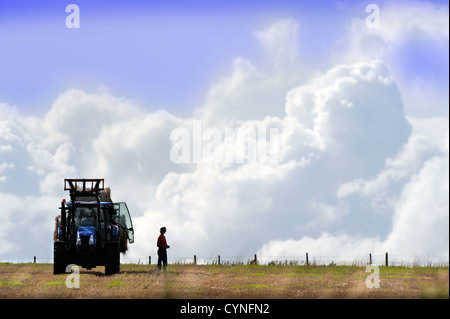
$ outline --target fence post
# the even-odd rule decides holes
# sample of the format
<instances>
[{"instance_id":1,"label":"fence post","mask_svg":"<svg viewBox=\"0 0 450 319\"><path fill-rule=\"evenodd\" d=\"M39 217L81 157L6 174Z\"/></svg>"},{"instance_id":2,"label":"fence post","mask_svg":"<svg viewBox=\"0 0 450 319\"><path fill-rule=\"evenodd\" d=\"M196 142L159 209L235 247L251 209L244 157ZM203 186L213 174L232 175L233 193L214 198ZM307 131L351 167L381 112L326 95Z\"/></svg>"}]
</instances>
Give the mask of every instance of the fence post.
<instances>
[{"instance_id":1,"label":"fence post","mask_svg":"<svg viewBox=\"0 0 450 319\"><path fill-rule=\"evenodd\" d=\"M196 259L196 255L194 255L194 265L198 264L197 263Z\"/></svg>"},{"instance_id":2,"label":"fence post","mask_svg":"<svg viewBox=\"0 0 450 319\"><path fill-rule=\"evenodd\" d=\"M385 259L386 266L388 266L389 265L388 260L388 252L386 252Z\"/></svg>"},{"instance_id":3,"label":"fence post","mask_svg":"<svg viewBox=\"0 0 450 319\"><path fill-rule=\"evenodd\" d=\"M221 262L220 261L220 255L218 255L218 264L219 266Z\"/></svg>"},{"instance_id":4,"label":"fence post","mask_svg":"<svg viewBox=\"0 0 450 319\"><path fill-rule=\"evenodd\" d=\"M369 257L369 265L372 265L372 255L370 252Z\"/></svg>"},{"instance_id":5,"label":"fence post","mask_svg":"<svg viewBox=\"0 0 450 319\"><path fill-rule=\"evenodd\" d=\"M255 254L254 257L254 263L256 266L257 262L257 254Z\"/></svg>"},{"instance_id":6,"label":"fence post","mask_svg":"<svg viewBox=\"0 0 450 319\"><path fill-rule=\"evenodd\" d=\"M34 263L36 263L36 256L34 256Z\"/></svg>"},{"instance_id":7,"label":"fence post","mask_svg":"<svg viewBox=\"0 0 450 319\"><path fill-rule=\"evenodd\" d=\"M149 265L151 265L151 256L149 256Z\"/></svg>"},{"instance_id":8,"label":"fence post","mask_svg":"<svg viewBox=\"0 0 450 319\"><path fill-rule=\"evenodd\" d=\"M308 257L308 253L306 253L306 263L307 267L309 264Z\"/></svg>"}]
</instances>

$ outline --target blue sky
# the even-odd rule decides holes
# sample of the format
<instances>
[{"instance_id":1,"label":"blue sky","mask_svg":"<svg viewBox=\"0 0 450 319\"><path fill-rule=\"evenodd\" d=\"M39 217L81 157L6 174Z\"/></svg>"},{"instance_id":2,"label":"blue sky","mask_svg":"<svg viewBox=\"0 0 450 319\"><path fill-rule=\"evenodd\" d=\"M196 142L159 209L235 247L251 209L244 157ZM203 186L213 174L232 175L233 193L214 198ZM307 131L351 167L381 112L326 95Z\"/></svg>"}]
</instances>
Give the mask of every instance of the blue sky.
<instances>
[{"instance_id":1,"label":"blue sky","mask_svg":"<svg viewBox=\"0 0 450 319\"><path fill-rule=\"evenodd\" d=\"M188 114L195 107L201 103L210 84L225 73L234 57L241 56L257 64L264 63L264 57L253 33L279 18L290 17L300 21L299 41L303 64L322 70L329 66L336 40L347 32L349 20L356 17L366 18L365 2L315 1L311 2L291 1L75 1L80 8L81 29L70 29L65 28L66 3L55 1L20 1L2 1L0 5L0 71L0 98L4 101L18 106L30 112L43 112L51 103L57 93L73 87L94 91L98 86L106 86L117 95L135 99L150 109L167 109L179 114ZM448 83L448 64L441 66L433 45L422 40L403 48L407 54L401 56L402 69L406 77L420 75L426 78Z\"/></svg>"},{"instance_id":2,"label":"blue sky","mask_svg":"<svg viewBox=\"0 0 450 319\"><path fill-rule=\"evenodd\" d=\"M354 255L391 251L409 256L448 255L448 138L449 62L448 1L377 1L380 11L380 28L368 28L366 6L376 1L131 1L50 1L0 0L0 201L3 205L0 228L0 257L42 256L51 258L52 248L46 234L53 233L53 221L63 193L62 180L69 177L100 177L113 188L114 199L126 201L136 222L136 240L128 255L137 258L154 253L154 237L162 225L167 226L172 256L190 256L192 247L198 248L197 255L245 255L288 256L312 253ZM202 127L245 129L279 128L279 164L274 175L260 175L251 162L240 165L180 165L170 161L171 132L178 127L191 131L194 119L202 122ZM80 7L80 29L66 29L66 5L72 2ZM20 233L19 228L30 233L25 239Z\"/></svg>"},{"instance_id":3,"label":"blue sky","mask_svg":"<svg viewBox=\"0 0 450 319\"><path fill-rule=\"evenodd\" d=\"M255 19L248 19L248 8L243 7L243 12L231 6L224 10L211 6L204 8L205 4L185 4L175 3L173 7L156 2L133 5L124 2L98 1L78 1L81 17L81 29L69 31L65 26L65 3L50 1L43 3L15 1L5 8L2 1L2 58L1 95L12 103L28 108L37 107L44 103L49 104L55 93L73 87L95 90L98 85L108 86L118 94L141 100L153 108L192 108L193 104L198 103L213 77L217 77L235 55L241 54L253 57L257 45L248 31L255 27ZM22 94L25 86L28 94Z\"/></svg>"},{"instance_id":4,"label":"blue sky","mask_svg":"<svg viewBox=\"0 0 450 319\"><path fill-rule=\"evenodd\" d=\"M57 93L73 87L94 91L100 85L108 87L116 94L141 101L145 107L152 109L164 108L176 112L188 112L202 101L210 84L225 73L234 57L241 56L256 63L264 63L264 57L253 33L273 21L286 16L299 19L304 26L299 33L303 58L316 67L322 67L326 63L334 41L344 30L344 22L356 14L364 17L364 4L340 4L335 1L300 2L296 1L80 1L74 1L80 8L81 28L68 30L65 26L65 7L68 3L57 1L20 1L2 1L0 5L0 44L2 48L0 55L0 96L2 100L33 112L42 112L49 106Z\"/></svg>"}]
</instances>

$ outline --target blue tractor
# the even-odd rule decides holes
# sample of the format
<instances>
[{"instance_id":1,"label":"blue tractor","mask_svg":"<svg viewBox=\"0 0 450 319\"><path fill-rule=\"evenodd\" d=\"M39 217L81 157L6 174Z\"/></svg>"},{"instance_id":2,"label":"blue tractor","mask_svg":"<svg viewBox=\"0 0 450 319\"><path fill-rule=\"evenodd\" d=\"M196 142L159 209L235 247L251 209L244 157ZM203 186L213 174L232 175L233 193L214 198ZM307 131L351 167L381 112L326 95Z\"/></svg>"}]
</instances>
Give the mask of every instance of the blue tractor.
<instances>
[{"instance_id":1,"label":"blue tractor","mask_svg":"<svg viewBox=\"0 0 450 319\"><path fill-rule=\"evenodd\" d=\"M120 272L120 252L125 253L129 243L134 243L134 232L130 213L125 202L112 202L109 189L104 187L104 179L64 179L64 189L70 192L70 202L62 201L60 209L61 213L56 219L54 238L54 274L60 274L65 273L67 265L74 264L90 270L98 266L105 266L105 274L110 275Z\"/></svg>"}]
</instances>

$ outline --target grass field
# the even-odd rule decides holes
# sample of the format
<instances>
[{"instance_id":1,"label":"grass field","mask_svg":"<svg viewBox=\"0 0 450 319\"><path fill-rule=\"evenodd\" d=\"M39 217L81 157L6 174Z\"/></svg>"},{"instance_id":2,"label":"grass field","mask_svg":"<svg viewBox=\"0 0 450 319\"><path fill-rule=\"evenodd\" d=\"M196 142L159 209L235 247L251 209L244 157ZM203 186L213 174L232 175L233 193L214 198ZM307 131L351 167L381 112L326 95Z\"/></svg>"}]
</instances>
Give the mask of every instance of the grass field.
<instances>
[{"instance_id":1,"label":"grass field","mask_svg":"<svg viewBox=\"0 0 450 319\"><path fill-rule=\"evenodd\" d=\"M120 274L105 277L103 266L90 270L80 269L79 288L68 288L65 283L69 275L52 275L53 264L36 264L32 263L20 264L0 263L0 298L28 299L39 298L94 298L98 299L109 298L134 299L161 298L224 299L271 298L275 299L336 298L449 298L449 267L379 267L380 288L366 288L366 279L371 273L366 271L366 267L352 266L274 266L252 265L229 266L219 265L169 265L166 272L159 272L154 265L138 265L122 264Z\"/></svg>"}]
</instances>

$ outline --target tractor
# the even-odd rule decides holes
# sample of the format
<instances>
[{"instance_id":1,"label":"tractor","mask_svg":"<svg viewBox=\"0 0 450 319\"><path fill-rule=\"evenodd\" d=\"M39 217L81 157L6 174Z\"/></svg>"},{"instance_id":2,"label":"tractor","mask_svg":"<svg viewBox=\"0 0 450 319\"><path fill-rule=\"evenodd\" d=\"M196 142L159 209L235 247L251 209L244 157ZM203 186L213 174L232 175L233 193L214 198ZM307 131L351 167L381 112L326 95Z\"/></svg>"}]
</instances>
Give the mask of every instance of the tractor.
<instances>
[{"instance_id":1,"label":"tractor","mask_svg":"<svg viewBox=\"0 0 450 319\"><path fill-rule=\"evenodd\" d=\"M126 202L112 202L109 187L104 188L104 179L64 179L64 190L69 192L71 201L61 200L60 215L56 217L54 236L54 253L53 274L64 274L68 265L78 265L89 270L98 266L105 266L105 275L111 275L120 272L120 252L125 253L128 248L128 243L134 243L134 232L131 218Z\"/></svg>"}]
</instances>

